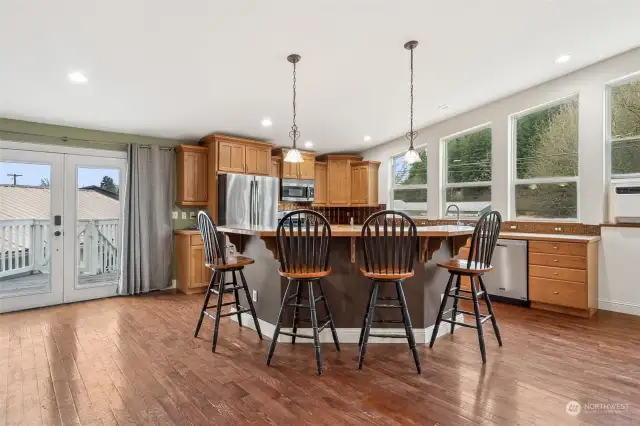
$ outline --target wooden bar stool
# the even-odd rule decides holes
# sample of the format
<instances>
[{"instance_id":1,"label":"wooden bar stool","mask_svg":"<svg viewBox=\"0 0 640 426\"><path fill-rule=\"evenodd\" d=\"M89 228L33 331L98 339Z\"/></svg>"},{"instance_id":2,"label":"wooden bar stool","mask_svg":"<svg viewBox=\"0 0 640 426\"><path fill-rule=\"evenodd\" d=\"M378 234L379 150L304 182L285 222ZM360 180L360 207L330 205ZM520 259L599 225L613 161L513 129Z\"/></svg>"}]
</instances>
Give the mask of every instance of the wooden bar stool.
<instances>
[{"instance_id":1,"label":"wooden bar stool","mask_svg":"<svg viewBox=\"0 0 640 426\"><path fill-rule=\"evenodd\" d=\"M361 273L372 280L368 304L364 317L359 341L360 353L358 364L358 369L362 369L369 337L406 338L413 355L418 375L422 371L410 317L403 288L404 280L414 276L413 265L417 248L417 231L415 223L406 214L390 210L375 213L366 220L362 228L361 236L364 249L364 264L361 268ZM375 334L370 332L372 323L404 323L405 334ZM402 320L374 320L375 308L397 308L402 313ZM395 283L397 297L378 297L379 286L386 283ZM384 303L378 304L378 300L387 301L398 301L397 305Z\"/></svg>"},{"instance_id":2,"label":"wooden bar stool","mask_svg":"<svg viewBox=\"0 0 640 426\"><path fill-rule=\"evenodd\" d=\"M501 228L501 214L495 210L486 213L480 218L475 227L471 242L468 260L454 258L437 264L440 267L448 269L450 275L439 310L430 344L430 349L434 345L440 324L443 321L451 324L450 334L454 333L455 325L467 327L476 329L483 363L486 363L486 354L482 324L490 318L499 344L502 347L502 341L499 329L486 288L481 276L492 269L491 260ZM475 325L456 322L456 316L458 312L471 315L475 318ZM473 302L474 312L458 309L458 299L469 300ZM460 289L462 276L469 277L470 285L470 290ZM487 306L488 314L481 314L479 304L479 297L483 298ZM449 297L454 298L453 308L445 310L446 304ZM472 297L460 295L460 292L467 293ZM452 288L454 277L456 278L456 286ZM451 312L451 319L443 318ZM477 291L476 280L481 290Z\"/></svg>"},{"instance_id":3,"label":"wooden bar stool","mask_svg":"<svg viewBox=\"0 0 640 426\"><path fill-rule=\"evenodd\" d=\"M263 339L256 313L243 272L244 266L255 263L253 259L243 256L238 256L232 263L228 263L225 256L224 249L220 242L220 238L224 238L223 234L219 235L216 227L207 212L201 210L198 214L198 227L203 239L206 259L206 267L212 269L213 273L207 291L199 319L193 337L197 337L205 315L214 320L214 330L212 346L212 352L215 352L217 343L220 318L229 316L237 315L238 323L242 327L241 313L251 312L257 332L261 340ZM249 308L245 308L240 305L239 292L242 288L244 290ZM235 312L221 313L222 306L235 305ZM208 307L209 300L212 293L217 295L217 305ZM234 293L234 301L223 303L223 295ZM232 274L232 282L227 284L225 276L227 272ZM238 285L236 277L236 271L240 276L242 284ZM211 314L206 309L216 308L215 315Z\"/></svg>"},{"instance_id":4,"label":"wooden bar stool","mask_svg":"<svg viewBox=\"0 0 640 426\"><path fill-rule=\"evenodd\" d=\"M337 351L340 351L339 341L321 279L331 274L331 269L328 265L329 260L331 236L331 228L326 218L319 213L309 210L301 209L289 213L280 220L276 232L277 255L280 263L279 273L288 280L273 337L265 364L270 365L277 343L279 334L291 336L294 345L296 337L313 339L314 343L318 375L323 375L323 369L319 333L329 325ZM284 314L286 308L294 308L293 327L291 332L280 331ZM312 335L297 333L300 322L311 322ZM318 322L316 304L322 300L326 314L326 318ZM300 319L300 308L307 308L310 312L310 320ZM303 285L306 281L307 285L308 304L302 303L303 295ZM290 289L295 281L297 289L290 295ZM314 285L317 285L320 295L316 296Z\"/></svg>"}]
</instances>

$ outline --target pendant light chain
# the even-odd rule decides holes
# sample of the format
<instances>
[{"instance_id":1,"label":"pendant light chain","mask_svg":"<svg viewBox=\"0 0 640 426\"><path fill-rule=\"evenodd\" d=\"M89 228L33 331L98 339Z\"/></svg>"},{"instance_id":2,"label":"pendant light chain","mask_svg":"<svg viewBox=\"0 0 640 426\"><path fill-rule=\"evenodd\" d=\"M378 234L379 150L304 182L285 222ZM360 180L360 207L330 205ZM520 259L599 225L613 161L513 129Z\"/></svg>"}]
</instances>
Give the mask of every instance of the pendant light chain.
<instances>
[{"instance_id":1,"label":"pendant light chain","mask_svg":"<svg viewBox=\"0 0 640 426\"><path fill-rule=\"evenodd\" d=\"M290 137L293 141L293 148L296 148L296 143L299 136L298 126L296 124L296 66L297 60L293 62L293 122L292 129L290 133Z\"/></svg>"},{"instance_id":2,"label":"pendant light chain","mask_svg":"<svg viewBox=\"0 0 640 426\"><path fill-rule=\"evenodd\" d=\"M410 50L410 131L405 135L410 142L410 149L414 148L413 144L414 140L417 135L417 132L414 132L413 127L414 101L414 47L412 47L408 50Z\"/></svg>"}]
</instances>

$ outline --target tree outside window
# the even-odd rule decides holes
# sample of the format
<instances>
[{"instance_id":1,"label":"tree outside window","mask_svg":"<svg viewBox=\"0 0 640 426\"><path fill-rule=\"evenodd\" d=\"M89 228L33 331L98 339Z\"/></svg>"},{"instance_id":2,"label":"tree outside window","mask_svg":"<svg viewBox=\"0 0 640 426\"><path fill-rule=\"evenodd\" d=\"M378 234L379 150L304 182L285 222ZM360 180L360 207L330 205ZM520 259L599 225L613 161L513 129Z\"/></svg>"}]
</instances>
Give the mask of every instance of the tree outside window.
<instances>
[{"instance_id":1,"label":"tree outside window","mask_svg":"<svg viewBox=\"0 0 640 426\"><path fill-rule=\"evenodd\" d=\"M613 178L640 174L640 79L616 86L609 89L610 100L611 128L611 174Z\"/></svg>"}]
</instances>

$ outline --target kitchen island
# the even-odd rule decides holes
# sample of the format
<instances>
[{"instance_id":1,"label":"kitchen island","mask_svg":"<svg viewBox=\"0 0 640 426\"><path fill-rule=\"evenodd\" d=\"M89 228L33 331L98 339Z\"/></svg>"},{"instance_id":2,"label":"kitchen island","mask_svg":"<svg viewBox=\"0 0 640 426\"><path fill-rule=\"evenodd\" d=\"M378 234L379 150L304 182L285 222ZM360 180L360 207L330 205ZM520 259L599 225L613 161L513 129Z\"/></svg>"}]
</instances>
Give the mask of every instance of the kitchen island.
<instances>
[{"instance_id":1,"label":"kitchen island","mask_svg":"<svg viewBox=\"0 0 640 426\"><path fill-rule=\"evenodd\" d=\"M443 291L449 276L446 270L437 267L436 261L452 258L473 234L473 227L444 225L440 226L418 226L417 231L419 243L416 249L415 276L405 281L404 287L417 342L424 342L429 328L435 321ZM322 280L341 341L345 343L356 343L367 304L371 281L361 275L360 267L363 262L360 226L332 225L331 251L329 261L333 273ZM225 233L241 254L253 258L256 263L245 268L245 273L250 289L258 292L255 304L258 316L264 325L263 330L267 330L276 322L282 298L286 289L287 281L278 274L279 265L275 240L276 228L252 226L218 226L219 231ZM394 310L378 310L379 319L397 319L399 313ZM383 286L381 297L395 294L395 286ZM292 312L285 319L285 326L291 326ZM376 327L387 328L395 324L380 324ZM252 321L243 321L244 324L250 325Z\"/></svg>"}]
</instances>

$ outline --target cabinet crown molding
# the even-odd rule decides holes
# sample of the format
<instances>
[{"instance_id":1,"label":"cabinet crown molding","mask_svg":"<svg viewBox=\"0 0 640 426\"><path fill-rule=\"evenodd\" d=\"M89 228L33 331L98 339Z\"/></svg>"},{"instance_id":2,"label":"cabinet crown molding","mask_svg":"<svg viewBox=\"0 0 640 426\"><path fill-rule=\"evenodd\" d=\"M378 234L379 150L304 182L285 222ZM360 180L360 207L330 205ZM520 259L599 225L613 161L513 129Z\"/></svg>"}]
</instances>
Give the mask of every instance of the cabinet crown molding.
<instances>
[{"instance_id":1,"label":"cabinet crown molding","mask_svg":"<svg viewBox=\"0 0 640 426\"><path fill-rule=\"evenodd\" d=\"M200 139L199 143L202 145L208 145L212 144L216 142L228 142L245 144L252 145L256 145L264 147L267 146L272 147L276 144L269 142L263 141L259 141L243 138L231 136L216 134L212 134L204 137Z\"/></svg>"}]
</instances>

